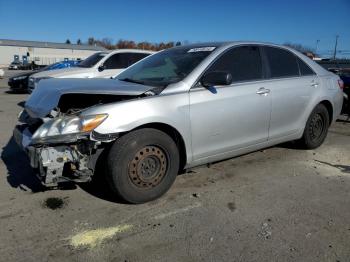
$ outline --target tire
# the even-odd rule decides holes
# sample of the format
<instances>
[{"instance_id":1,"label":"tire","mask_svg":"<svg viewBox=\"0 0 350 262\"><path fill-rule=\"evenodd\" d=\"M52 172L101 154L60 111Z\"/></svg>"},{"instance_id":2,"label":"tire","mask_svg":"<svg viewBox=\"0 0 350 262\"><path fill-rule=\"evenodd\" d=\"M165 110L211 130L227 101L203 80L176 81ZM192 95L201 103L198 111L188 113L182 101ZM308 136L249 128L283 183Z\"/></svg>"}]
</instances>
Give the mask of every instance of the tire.
<instances>
[{"instance_id":1,"label":"tire","mask_svg":"<svg viewBox=\"0 0 350 262\"><path fill-rule=\"evenodd\" d=\"M158 198L167 192L175 180L179 170L179 152L176 144L170 136L158 130L150 128L145 128L134 131L123 136L114 143L109 152L107 158L107 180L113 192L126 201L135 204L147 202Z\"/></svg>"},{"instance_id":2,"label":"tire","mask_svg":"<svg viewBox=\"0 0 350 262\"><path fill-rule=\"evenodd\" d=\"M320 146L324 141L326 137L328 132L329 122L329 114L327 108L322 104L318 104L314 109L310 115L307 121L304 131L303 136L300 140L302 147L306 149L314 149Z\"/></svg>"}]
</instances>

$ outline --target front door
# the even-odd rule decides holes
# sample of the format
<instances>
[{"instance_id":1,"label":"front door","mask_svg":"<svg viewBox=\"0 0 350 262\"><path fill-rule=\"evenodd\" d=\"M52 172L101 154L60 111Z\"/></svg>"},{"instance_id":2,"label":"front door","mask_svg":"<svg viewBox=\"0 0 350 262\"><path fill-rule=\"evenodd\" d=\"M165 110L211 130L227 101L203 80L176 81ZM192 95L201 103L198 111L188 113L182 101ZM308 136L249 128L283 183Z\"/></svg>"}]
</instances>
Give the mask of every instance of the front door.
<instances>
[{"instance_id":1,"label":"front door","mask_svg":"<svg viewBox=\"0 0 350 262\"><path fill-rule=\"evenodd\" d=\"M119 74L120 73L128 66L127 53L118 53L111 56L104 62L102 66L97 69L96 76L94 77L103 78L108 78L113 77Z\"/></svg>"},{"instance_id":2,"label":"front door","mask_svg":"<svg viewBox=\"0 0 350 262\"><path fill-rule=\"evenodd\" d=\"M209 157L247 147L267 141L271 108L271 101L268 89L264 88L263 80L264 76L259 48L255 46L239 46L231 49L222 54L209 68L206 72L219 71L223 71L230 72L234 82L228 86L217 86L209 88L205 88L199 85L190 90L190 113L192 133L192 147L194 160Z\"/></svg>"}]
</instances>

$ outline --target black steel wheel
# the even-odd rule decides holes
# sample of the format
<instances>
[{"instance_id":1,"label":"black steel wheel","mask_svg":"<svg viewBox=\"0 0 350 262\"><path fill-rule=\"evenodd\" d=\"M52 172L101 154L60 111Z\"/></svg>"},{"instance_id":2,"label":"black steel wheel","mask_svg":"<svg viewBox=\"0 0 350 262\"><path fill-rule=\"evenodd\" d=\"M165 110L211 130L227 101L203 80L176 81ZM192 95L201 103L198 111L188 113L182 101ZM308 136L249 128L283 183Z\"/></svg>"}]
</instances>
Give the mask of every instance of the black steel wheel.
<instances>
[{"instance_id":1,"label":"black steel wheel","mask_svg":"<svg viewBox=\"0 0 350 262\"><path fill-rule=\"evenodd\" d=\"M165 175L167 170L167 162L168 162L166 154L163 149L157 146L145 146L137 152L129 165L129 177L135 186L142 188L149 188L157 186L161 182Z\"/></svg>"},{"instance_id":2,"label":"black steel wheel","mask_svg":"<svg viewBox=\"0 0 350 262\"><path fill-rule=\"evenodd\" d=\"M109 153L107 159L107 179L112 190L119 196L125 200L132 203L143 203L157 198L164 194L171 186L177 175L179 168L179 152L176 144L170 136L158 130L149 128L144 128L129 133L116 140Z\"/></svg>"},{"instance_id":3,"label":"black steel wheel","mask_svg":"<svg viewBox=\"0 0 350 262\"><path fill-rule=\"evenodd\" d=\"M309 117L304 130L303 136L300 142L301 142L304 147L308 149L313 149L319 147L324 141L326 137L328 132L329 122L329 114L327 108L323 104L319 104L314 109Z\"/></svg>"}]
</instances>

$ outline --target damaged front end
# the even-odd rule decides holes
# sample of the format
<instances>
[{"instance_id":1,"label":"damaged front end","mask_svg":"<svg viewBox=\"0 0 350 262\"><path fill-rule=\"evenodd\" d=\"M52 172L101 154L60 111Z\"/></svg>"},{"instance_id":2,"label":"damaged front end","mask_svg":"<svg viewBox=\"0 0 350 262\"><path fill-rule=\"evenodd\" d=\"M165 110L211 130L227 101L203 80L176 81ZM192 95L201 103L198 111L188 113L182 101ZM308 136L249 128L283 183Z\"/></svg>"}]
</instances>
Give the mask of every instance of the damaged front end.
<instances>
[{"instance_id":1,"label":"damaged front end","mask_svg":"<svg viewBox=\"0 0 350 262\"><path fill-rule=\"evenodd\" d=\"M26 102L24 110L19 115L19 122L14 131L14 138L18 145L28 154L31 166L37 170L38 176L45 186L55 186L59 183L68 181L83 182L91 180L98 157L107 144L117 139L119 134L111 132L101 134L93 131L109 117L108 113L84 114L84 111L103 105L117 103L127 100L137 99L146 96L153 87L109 79L49 79L41 82Z\"/></svg>"},{"instance_id":2,"label":"damaged front end","mask_svg":"<svg viewBox=\"0 0 350 262\"><path fill-rule=\"evenodd\" d=\"M31 166L37 170L37 174L41 182L46 186L56 186L60 183L69 181L78 182L86 182L90 181L93 175L97 159L104 147L103 142L110 142L117 138L117 135L105 137L102 138L97 134L93 132L94 128L103 122L109 115L98 115L83 117L76 115L57 116L52 118L36 119L31 118L24 109L18 118L21 124L17 125L14 131L14 139L26 152L29 158Z\"/></svg>"}]
</instances>

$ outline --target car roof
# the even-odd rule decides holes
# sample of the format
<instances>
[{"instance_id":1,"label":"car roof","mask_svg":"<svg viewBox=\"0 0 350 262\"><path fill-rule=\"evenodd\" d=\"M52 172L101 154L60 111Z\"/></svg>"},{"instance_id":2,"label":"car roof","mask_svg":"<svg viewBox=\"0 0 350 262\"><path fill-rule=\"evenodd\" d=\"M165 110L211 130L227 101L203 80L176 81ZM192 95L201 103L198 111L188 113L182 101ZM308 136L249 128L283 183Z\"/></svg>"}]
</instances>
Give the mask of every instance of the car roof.
<instances>
[{"instance_id":1,"label":"car roof","mask_svg":"<svg viewBox=\"0 0 350 262\"><path fill-rule=\"evenodd\" d=\"M268 42L250 41L224 41L222 42L210 42L196 43L179 46L178 47L198 48L199 47L209 47L213 46L218 47L227 47L237 45L262 45L271 46L282 47L287 49L291 49L286 46L276 44Z\"/></svg>"},{"instance_id":2,"label":"car roof","mask_svg":"<svg viewBox=\"0 0 350 262\"><path fill-rule=\"evenodd\" d=\"M111 50L111 51L107 53L109 54L122 53L128 52L135 53L143 53L152 54L156 52L154 51L149 50L137 49L118 49L114 50ZM104 53L106 52L102 52L100 53Z\"/></svg>"}]
</instances>

